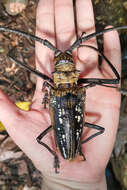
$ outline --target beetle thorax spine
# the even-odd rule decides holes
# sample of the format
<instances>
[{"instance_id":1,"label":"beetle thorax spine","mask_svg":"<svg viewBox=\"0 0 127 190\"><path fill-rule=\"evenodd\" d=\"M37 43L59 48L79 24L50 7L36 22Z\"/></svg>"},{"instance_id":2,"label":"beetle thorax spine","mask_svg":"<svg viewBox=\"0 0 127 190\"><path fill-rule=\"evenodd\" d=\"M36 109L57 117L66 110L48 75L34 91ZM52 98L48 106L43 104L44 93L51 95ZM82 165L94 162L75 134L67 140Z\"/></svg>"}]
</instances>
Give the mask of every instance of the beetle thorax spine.
<instances>
[{"instance_id":1,"label":"beetle thorax spine","mask_svg":"<svg viewBox=\"0 0 127 190\"><path fill-rule=\"evenodd\" d=\"M80 71L76 70L73 60L72 54L68 54L67 52L63 52L65 53L60 52L55 58L55 72L53 72L53 80L57 88L70 88L76 85L77 85L77 83L80 73Z\"/></svg>"}]
</instances>

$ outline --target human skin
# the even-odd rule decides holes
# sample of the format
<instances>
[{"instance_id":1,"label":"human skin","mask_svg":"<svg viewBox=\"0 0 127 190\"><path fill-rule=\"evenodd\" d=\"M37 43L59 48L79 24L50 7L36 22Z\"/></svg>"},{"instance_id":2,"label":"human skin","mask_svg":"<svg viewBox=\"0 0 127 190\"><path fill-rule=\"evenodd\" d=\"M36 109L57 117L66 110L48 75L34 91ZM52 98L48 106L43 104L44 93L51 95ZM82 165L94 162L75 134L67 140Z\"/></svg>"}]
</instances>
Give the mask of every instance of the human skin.
<instances>
[{"instance_id":1,"label":"human skin","mask_svg":"<svg viewBox=\"0 0 127 190\"><path fill-rule=\"evenodd\" d=\"M120 100L120 93L115 89L98 86L87 89L86 102L86 112L85 121L99 125L105 128L105 132L101 135L82 145L82 151L86 157L86 161L82 163L80 156L78 156L72 161L63 160L59 152L57 152L60 162L60 173L56 174L53 167L53 157L49 151L36 142L36 137L49 126L51 122L48 109L44 110L42 103L43 94L42 91L42 84L43 80L37 78L36 88L31 107L28 112L23 111L16 107L2 91L0 91L0 118L9 134L16 143L26 154L33 162L36 167L40 170L43 176L43 184L42 189L46 190L50 189L55 190L61 189L68 190L74 189L79 190L107 190L105 179L105 169L113 148L116 135L119 118ZM69 48L69 47L76 38L72 0L66 0L62 1L58 0L40 0L37 10L36 25L36 35L51 42L59 49L63 51ZM73 54L76 66L81 72L81 77L90 78L116 78L107 64L103 61L101 70L98 69L98 56L96 52L88 48L83 47L74 50ZM76 8L77 16L77 26L78 35L79 37L84 30L87 34L93 33L95 31L93 10L91 1L77 0ZM108 58L120 74L121 68L121 63L120 46L118 34L115 30L104 34L104 55ZM50 77L54 67L53 58L54 60L54 52L40 44L36 42L36 68ZM44 137L43 142L47 143L54 151L55 149L53 131ZM82 139L86 138L95 132L95 130L91 129L87 131L87 127L83 134ZM96 39L94 38L84 43L93 46L97 48Z\"/></svg>"}]
</instances>

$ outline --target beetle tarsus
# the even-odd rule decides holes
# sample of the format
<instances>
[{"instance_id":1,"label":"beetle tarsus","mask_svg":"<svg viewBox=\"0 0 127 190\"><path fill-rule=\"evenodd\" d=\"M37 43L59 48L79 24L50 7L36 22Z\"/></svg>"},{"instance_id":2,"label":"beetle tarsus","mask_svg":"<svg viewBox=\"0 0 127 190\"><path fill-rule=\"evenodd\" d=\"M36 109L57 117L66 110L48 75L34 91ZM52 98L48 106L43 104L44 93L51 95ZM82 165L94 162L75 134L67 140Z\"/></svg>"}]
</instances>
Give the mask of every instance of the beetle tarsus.
<instances>
[{"instance_id":1,"label":"beetle tarsus","mask_svg":"<svg viewBox=\"0 0 127 190\"><path fill-rule=\"evenodd\" d=\"M56 154L54 158L54 163L55 173L59 174L58 173L60 172L56 169L60 168L58 156Z\"/></svg>"},{"instance_id":2,"label":"beetle tarsus","mask_svg":"<svg viewBox=\"0 0 127 190\"><path fill-rule=\"evenodd\" d=\"M49 93L48 95L48 90L46 90L46 87L51 88L53 88L50 83L49 83L46 81L45 80L42 87L42 91L45 93L42 104L44 104L44 109L46 109L46 105L49 104L49 98L48 100Z\"/></svg>"},{"instance_id":3,"label":"beetle tarsus","mask_svg":"<svg viewBox=\"0 0 127 190\"><path fill-rule=\"evenodd\" d=\"M45 90L45 94L43 99L42 104L44 104L44 109L46 109L46 106L49 102L48 96L48 92L49 91Z\"/></svg>"},{"instance_id":4,"label":"beetle tarsus","mask_svg":"<svg viewBox=\"0 0 127 190\"><path fill-rule=\"evenodd\" d=\"M42 87L42 91L46 91L45 90L46 87L51 88L53 88L53 86L49 83L46 81L45 80Z\"/></svg>"},{"instance_id":5,"label":"beetle tarsus","mask_svg":"<svg viewBox=\"0 0 127 190\"><path fill-rule=\"evenodd\" d=\"M79 155L83 157L82 161L86 161L85 155L83 153L81 149L81 145L80 147L79 151Z\"/></svg>"}]
</instances>

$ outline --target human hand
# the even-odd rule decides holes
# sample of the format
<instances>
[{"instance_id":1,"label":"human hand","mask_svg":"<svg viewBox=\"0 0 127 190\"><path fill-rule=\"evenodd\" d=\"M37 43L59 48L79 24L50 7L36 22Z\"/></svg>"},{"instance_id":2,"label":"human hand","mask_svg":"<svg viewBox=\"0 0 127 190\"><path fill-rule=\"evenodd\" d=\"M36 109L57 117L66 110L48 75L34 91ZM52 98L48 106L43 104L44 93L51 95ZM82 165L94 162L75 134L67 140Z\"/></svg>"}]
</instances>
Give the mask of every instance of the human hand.
<instances>
[{"instance_id":1,"label":"human hand","mask_svg":"<svg viewBox=\"0 0 127 190\"><path fill-rule=\"evenodd\" d=\"M59 189L63 187L64 190L68 187L73 189L76 187L80 189L95 189L96 186L102 189L106 189L105 182L104 183L105 168L110 157L114 142L118 124L119 117L120 95L115 89L98 86L87 89L86 106L86 114L85 121L99 125L105 128L105 132L82 146L82 150L86 158L85 162L80 161L77 157L71 162L63 159L58 151L57 155L58 155L60 162L60 174L55 174L53 166L53 156L42 146L37 143L36 137L51 124L50 118L48 110L44 110L42 103L42 81L38 77L35 93L30 111L26 112L18 109L1 91L0 96L0 120L2 121L10 135L17 144L27 155L31 159L35 165L42 173L44 177L44 183L55 189ZM42 38L48 40L55 45L59 49L63 51L69 48L69 47L76 38L74 22L73 7L71 0L58 1L48 0L39 1L37 12L37 35ZM113 78L114 75L108 66L103 61L102 66L102 72L98 68L98 57L96 52L88 48L83 48L85 47L74 50L74 58L77 69L81 70L81 77L94 78ZM93 33L95 29L93 12L91 2L90 0L85 1L81 0L78 0L76 5L77 13L77 29L79 37L84 30L88 34ZM114 66L120 73L120 47L118 35L115 30L104 35L104 53ZM47 75L51 75L54 67L53 61L54 57L54 53L42 44L36 43L36 59L37 69L46 74ZM43 140L43 142L49 145L55 151L55 146L53 132L50 132ZM86 139L90 135L94 133L94 130L88 130L87 133L83 134L83 139ZM96 39L92 39L86 42L88 44L96 47Z\"/></svg>"}]
</instances>

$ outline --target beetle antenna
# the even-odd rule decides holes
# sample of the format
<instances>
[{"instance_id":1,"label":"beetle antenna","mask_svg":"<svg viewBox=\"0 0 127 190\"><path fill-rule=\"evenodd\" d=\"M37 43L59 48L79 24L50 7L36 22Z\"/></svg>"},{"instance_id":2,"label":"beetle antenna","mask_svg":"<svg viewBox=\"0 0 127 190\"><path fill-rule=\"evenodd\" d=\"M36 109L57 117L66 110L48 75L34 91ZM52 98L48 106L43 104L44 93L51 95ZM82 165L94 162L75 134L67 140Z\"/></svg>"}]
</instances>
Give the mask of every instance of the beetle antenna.
<instances>
[{"instance_id":1,"label":"beetle antenna","mask_svg":"<svg viewBox=\"0 0 127 190\"><path fill-rule=\"evenodd\" d=\"M26 33L26 32L21 31L13 29L7 28L9 27L0 26L0 31L13 33L18 35L26 37L26 38L31 39L35 41L37 41L41 43L45 46L47 46L47 47L55 52L59 51L56 47L47 40L46 39L42 39L34 35Z\"/></svg>"},{"instance_id":2,"label":"beetle antenna","mask_svg":"<svg viewBox=\"0 0 127 190\"><path fill-rule=\"evenodd\" d=\"M71 51L76 48L80 46L80 43L81 45L83 41L84 42L94 37L100 36L101 35L107 32L109 32L115 30L120 30L127 29L127 26L119 26L117 27L113 27L106 29L102 30L104 31L99 32L95 32L86 36L86 34L84 37L84 31L82 36L81 34L81 37L74 42L68 50Z\"/></svg>"},{"instance_id":3,"label":"beetle antenna","mask_svg":"<svg viewBox=\"0 0 127 190\"><path fill-rule=\"evenodd\" d=\"M8 55L8 58L17 64L29 71L43 79L48 81L52 83L53 83L53 80L51 78L37 70L36 70L22 62L21 63L18 59L18 61L10 55Z\"/></svg>"}]
</instances>

